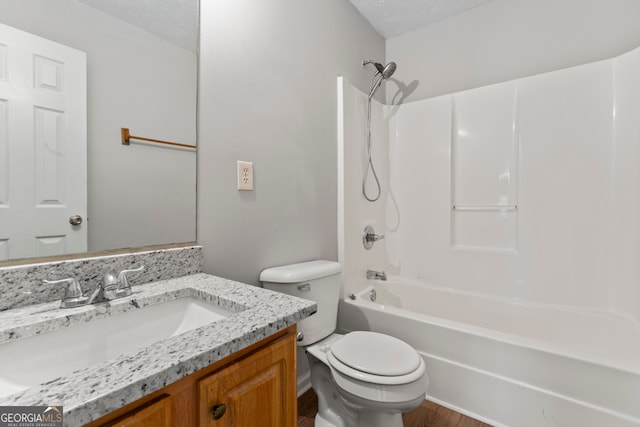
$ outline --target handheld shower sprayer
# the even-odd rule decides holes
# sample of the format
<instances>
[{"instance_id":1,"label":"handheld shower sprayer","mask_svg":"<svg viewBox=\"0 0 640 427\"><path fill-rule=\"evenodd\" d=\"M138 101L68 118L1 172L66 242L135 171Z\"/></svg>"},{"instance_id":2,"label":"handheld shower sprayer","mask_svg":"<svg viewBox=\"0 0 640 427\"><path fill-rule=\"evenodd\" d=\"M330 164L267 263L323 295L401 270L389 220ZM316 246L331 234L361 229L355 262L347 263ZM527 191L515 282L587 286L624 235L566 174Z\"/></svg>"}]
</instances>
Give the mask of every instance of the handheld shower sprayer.
<instances>
[{"instance_id":1,"label":"handheld shower sprayer","mask_svg":"<svg viewBox=\"0 0 640 427\"><path fill-rule=\"evenodd\" d=\"M385 80L386 79L390 78L394 73L397 67L396 62L390 62L384 66L380 63L370 60L363 60L361 65L365 66L369 64L373 64L377 71L377 74L381 74Z\"/></svg>"},{"instance_id":2,"label":"handheld shower sprayer","mask_svg":"<svg viewBox=\"0 0 640 427\"><path fill-rule=\"evenodd\" d=\"M395 62L390 62L386 65L370 60L363 60L361 65L365 66L371 64L375 67L377 71L374 75L372 79L372 84L370 88L369 98L371 98L374 94L377 89L381 85L382 81L388 79L395 73L397 66ZM377 80L373 83L375 76L379 76Z\"/></svg>"},{"instance_id":3,"label":"handheld shower sprayer","mask_svg":"<svg viewBox=\"0 0 640 427\"><path fill-rule=\"evenodd\" d=\"M381 185L374 167L372 159L371 123L371 100L376 91L381 85L383 80L389 79L393 75L396 70L397 66L395 62L390 62L386 65L370 60L362 60L362 67L371 64L376 68L376 72L372 77L368 96L367 111L367 142L368 164L363 178L362 193L366 200L370 202L375 202L381 197ZM366 186L369 169L375 180L377 191L375 196L370 197L367 192Z\"/></svg>"}]
</instances>

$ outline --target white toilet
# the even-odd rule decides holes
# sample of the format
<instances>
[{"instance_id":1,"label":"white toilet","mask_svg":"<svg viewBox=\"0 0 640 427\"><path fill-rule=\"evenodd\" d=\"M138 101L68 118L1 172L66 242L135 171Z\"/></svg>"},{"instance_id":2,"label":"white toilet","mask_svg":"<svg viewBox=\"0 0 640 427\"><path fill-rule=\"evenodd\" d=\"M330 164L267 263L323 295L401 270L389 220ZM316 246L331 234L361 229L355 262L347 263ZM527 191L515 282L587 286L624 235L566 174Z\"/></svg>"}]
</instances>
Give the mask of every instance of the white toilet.
<instances>
[{"instance_id":1,"label":"white toilet","mask_svg":"<svg viewBox=\"0 0 640 427\"><path fill-rule=\"evenodd\" d=\"M314 301L318 307L316 313L298 324L299 338L298 345L305 347L309 359L312 387L318 396L318 413L315 420L315 427L398 427L403 425L401 414L416 408L424 401L428 384L428 380L423 359L411 346L396 338L375 332L357 331L342 335L335 333L340 286L340 263L320 260L265 269L259 277L265 288Z\"/></svg>"}]
</instances>

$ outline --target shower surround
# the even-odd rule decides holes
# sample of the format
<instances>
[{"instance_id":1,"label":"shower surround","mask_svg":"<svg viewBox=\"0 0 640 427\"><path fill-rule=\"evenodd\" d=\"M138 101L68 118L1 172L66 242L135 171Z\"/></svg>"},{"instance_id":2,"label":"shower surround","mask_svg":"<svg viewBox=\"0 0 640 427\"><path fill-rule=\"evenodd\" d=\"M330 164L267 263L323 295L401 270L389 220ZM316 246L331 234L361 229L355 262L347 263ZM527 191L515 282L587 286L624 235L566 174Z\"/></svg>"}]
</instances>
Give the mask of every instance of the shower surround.
<instances>
[{"instance_id":1,"label":"shower surround","mask_svg":"<svg viewBox=\"0 0 640 427\"><path fill-rule=\"evenodd\" d=\"M338 83L339 256L344 268L344 297L380 285L365 278L366 269L387 271L391 283L407 283L430 290L410 297L413 307L407 307L401 286L385 288L411 319L413 312L428 316L432 323L468 332L470 341L477 339L483 316L509 326L507 334L495 327L482 327L481 337L518 344L520 351L493 354L496 359L516 361L521 370L538 370L544 359L520 350L526 348L576 361L576 367L586 362L619 374L624 387L603 390L604 394L640 392L640 271L636 265L640 254L640 84L640 48L616 58L419 101L401 104L403 84L388 107L375 101L372 110L373 160L382 182L383 194L378 203L367 203L360 193L366 165L366 96L341 78ZM396 332L421 351L429 366L447 371L450 375L434 375L428 397L499 425L562 425L562 417L598 412L611 425L640 425L640 409L607 406L606 399L585 399L566 391L572 387L541 387L525 375L505 375L474 363L467 353L463 361L437 353L427 328L420 334L415 323L408 320ZM339 326L346 330L360 327L381 328L383 324L369 315L371 308L343 301ZM477 317L448 318L430 308L426 295L433 291L450 295L442 298L443 312L455 314L457 305L473 299ZM521 416L497 405L474 405L489 390L522 407ZM362 232L367 224L386 237L369 250L362 248ZM587 378L578 378L569 371L557 381L571 383L585 381L584 387L600 387ZM603 319L602 328L579 326L582 316ZM522 316L550 310L560 315L522 321ZM532 324L540 328L523 347L521 338ZM574 331L561 340L548 341L562 331ZM600 349L594 352L575 351L590 346ZM606 343L613 339L617 343L608 350ZM532 358L523 364L523 354ZM614 323L625 326L610 330ZM542 392L544 399L531 397Z\"/></svg>"}]
</instances>

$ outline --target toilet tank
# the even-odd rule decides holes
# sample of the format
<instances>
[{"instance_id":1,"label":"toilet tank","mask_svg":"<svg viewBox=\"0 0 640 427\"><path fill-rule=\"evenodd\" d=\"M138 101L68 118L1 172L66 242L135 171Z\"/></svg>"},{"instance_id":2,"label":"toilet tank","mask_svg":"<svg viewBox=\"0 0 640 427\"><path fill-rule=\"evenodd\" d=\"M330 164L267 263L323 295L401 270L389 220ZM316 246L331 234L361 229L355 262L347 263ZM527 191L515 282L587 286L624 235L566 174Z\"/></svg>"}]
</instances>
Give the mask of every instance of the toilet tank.
<instances>
[{"instance_id":1,"label":"toilet tank","mask_svg":"<svg viewBox=\"0 0 640 427\"><path fill-rule=\"evenodd\" d=\"M302 340L298 342L298 346L306 346L314 343L332 334L336 328L337 315L340 287L340 280L341 264L331 261L317 260L307 262L270 268L266 269L261 273L260 278L264 288L313 301L317 303L317 312L313 315L298 323L298 332L302 333Z\"/></svg>"}]
</instances>

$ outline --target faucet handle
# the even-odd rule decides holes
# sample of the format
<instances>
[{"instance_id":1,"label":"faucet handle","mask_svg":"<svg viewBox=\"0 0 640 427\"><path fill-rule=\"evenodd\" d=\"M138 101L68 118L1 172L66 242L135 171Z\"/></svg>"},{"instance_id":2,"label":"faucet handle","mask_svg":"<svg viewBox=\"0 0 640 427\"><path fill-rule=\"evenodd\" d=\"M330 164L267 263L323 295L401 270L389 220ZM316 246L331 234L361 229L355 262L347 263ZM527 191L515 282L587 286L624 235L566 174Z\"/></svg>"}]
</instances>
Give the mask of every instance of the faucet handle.
<instances>
[{"instance_id":1,"label":"faucet handle","mask_svg":"<svg viewBox=\"0 0 640 427\"><path fill-rule=\"evenodd\" d=\"M365 235L365 240L368 242L375 242L384 239L385 236L384 235L380 235L373 233L369 233Z\"/></svg>"},{"instance_id":2,"label":"faucet handle","mask_svg":"<svg viewBox=\"0 0 640 427\"><path fill-rule=\"evenodd\" d=\"M66 283L64 295L61 301L61 308L71 308L87 304L88 298L84 294L80 285L77 279L71 277L63 279L50 281L51 280L43 280L43 283L52 285Z\"/></svg>"},{"instance_id":3,"label":"faucet handle","mask_svg":"<svg viewBox=\"0 0 640 427\"><path fill-rule=\"evenodd\" d=\"M129 285L127 274L132 273L142 272L145 267L141 266L134 269L126 269L121 271L118 275L118 289L116 292L116 297L122 297L126 296L131 295L132 292L130 284Z\"/></svg>"},{"instance_id":4,"label":"faucet handle","mask_svg":"<svg viewBox=\"0 0 640 427\"><path fill-rule=\"evenodd\" d=\"M376 234L372 226L367 225L364 230L362 237L363 247L368 250L372 248L375 242L384 239L385 236L383 235Z\"/></svg>"}]
</instances>

